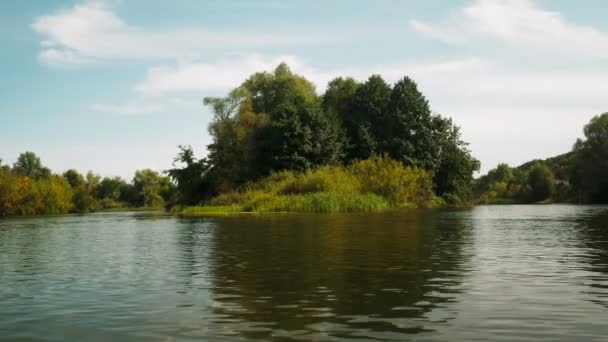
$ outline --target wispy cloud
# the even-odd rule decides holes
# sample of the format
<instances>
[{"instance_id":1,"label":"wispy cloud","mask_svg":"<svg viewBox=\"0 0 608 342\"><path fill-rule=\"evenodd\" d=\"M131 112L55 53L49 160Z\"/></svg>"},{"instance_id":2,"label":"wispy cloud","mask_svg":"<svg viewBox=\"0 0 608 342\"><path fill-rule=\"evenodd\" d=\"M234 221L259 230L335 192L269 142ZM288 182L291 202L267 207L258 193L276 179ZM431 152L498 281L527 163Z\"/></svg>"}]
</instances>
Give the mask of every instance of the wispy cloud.
<instances>
[{"instance_id":1,"label":"wispy cloud","mask_svg":"<svg viewBox=\"0 0 608 342\"><path fill-rule=\"evenodd\" d=\"M91 107L92 110L99 112L116 114L127 115L136 115L152 113L160 112L164 109L162 105L156 104L155 103L149 104L143 103L131 102L117 105L107 104L93 104Z\"/></svg>"},{"instance_id":2,"label":"wispy cloud","mask_svg":"<svg viewBox=\"0 0 608 342\"><path fill-rule=\"evenodd\" d=\"M132 116L178 110L191 109L199 104L179 97L166 96L156 97L138 96L127 102L117 104L99 103L93 104L90 108L94 111L104 113Z\"/></svg>"},{"instance_id":3,"label":"wispy cloud","mask_svg":"<svg viewBox=\"0 0 608 342\"><path fill-rule=\"evenodd\" d=\"M154 67L149 70L145 78L134 87L137 93L159 95L167 93L190 92L202 93L212 91L226 91L239 85L245 78L258 71L272 71L280 62L285 62L296 72L304 75L316 85L318 90L322 91L331 79L341 76L350 76L362 81L373 74L380 74L388 80L394 81L406 75L423 77L435 75L444 77L457 73L464 73L477 70L483 70L487 67L484 62L473 58L469 58L431 63L415 63L369 67L365 68L343 67L324 69L316 67L313 63L294 55L265 56L256 54L226 58L220 61L206 62L180 63L173 66Z\"/></svg>"},{"instance_id":4,"label":"wispy cloud","mask_svg":"<svg viewBox=\"0 0 608 342\"><path fill-rule=\"evenodd\" d=\"M220 61L206 62L179 63L173 66L159 66L150 68L145 78L134 87L137 92L147 94L157 94L180 92L206 92L218 90L226 90L237 86L247 76L257 71L270 70L283 61L294 65L297 59L293 56L286 55L268 58L257 55L250 55L241 57L225 58Z\"/></svg>"},{"instance_id":5,"label":"wispy cloud","mask_svg":"<svg viewBox=\"0 0 608 342\"><path fill-rule=\"evenodd\" d=\"M52 65L89 63L109 60L132 59L141 60L199 58L214 49L231 48L258 48L274 46L321 44L346 38L349 34L342 34L322 32L271 32L225 31L194 27L176 28L161 30L135 26L123 20L104 2L90 2L75 5L71 8L40 16L36 18L32 25L33 29L44 37L41 46L40 59Z\"/></svg>"},{"instance_id":6,"label":"wispy cloud","mask_svg":"<svg viewBox=\"0 0 608 342\"><path fill-rule=\"evenodd\" d=\"M561 13L543 9L533 0L475 0L450 17L442 23L430 23L414 19L409 20L409 26L417 32L450 44L473 44L483 39L499 40L500 42L527 47L536 50L567 51L579 54L592 53L596 57L599 53L603 58L608 57L608 34L589 26L582 25L568 21Z\"/></svg>"}]
</instances>

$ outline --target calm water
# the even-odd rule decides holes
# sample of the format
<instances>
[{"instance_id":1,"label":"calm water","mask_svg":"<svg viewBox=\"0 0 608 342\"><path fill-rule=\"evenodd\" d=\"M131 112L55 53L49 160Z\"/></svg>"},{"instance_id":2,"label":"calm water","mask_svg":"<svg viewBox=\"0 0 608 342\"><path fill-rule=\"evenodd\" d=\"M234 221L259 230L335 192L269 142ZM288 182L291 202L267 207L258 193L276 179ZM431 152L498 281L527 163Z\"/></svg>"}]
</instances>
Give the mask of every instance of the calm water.
<instances>
[{"instance_id":1,"label":"calm water","mask_svg":"<svg viewBox=\"0 0 608 342\"><path fill-rule=\"evenodd\" d=\"M14 340L161 341L190 340L229 341L251 340L300 341L341 341L346 340L415 341L608 341L608 206L491 206L459 211L413 211L401 213L365 215L289 215L187 219L140 213L114 213L0 221L0 339Z\"/></svg>"}]
</instances>

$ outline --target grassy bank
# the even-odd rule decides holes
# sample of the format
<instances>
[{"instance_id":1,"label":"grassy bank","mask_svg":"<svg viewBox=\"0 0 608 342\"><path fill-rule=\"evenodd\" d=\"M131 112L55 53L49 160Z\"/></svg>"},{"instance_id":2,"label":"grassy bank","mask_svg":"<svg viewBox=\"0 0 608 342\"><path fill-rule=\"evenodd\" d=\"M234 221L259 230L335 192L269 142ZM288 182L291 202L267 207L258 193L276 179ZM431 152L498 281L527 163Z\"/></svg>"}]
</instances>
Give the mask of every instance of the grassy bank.
<instances>
[{"instance_id":1,"label":"grassy bank","mask_svg":"<svg viewBox=\"0 0 608 342\"><path fill-rule=\"evenodd\" d=\"M241 191L228 192L215 197L204 206L188 207L180 211L181 216L196 216L216 214L281 212L306 212L319 213L342 212L376 212L390 209L420 207L430 207L439 202L434 200L431 178L426 171L413 167L407 167L396 161L383 157L376 157L356 162L348 166L325 166L299 173L288 171L277 172L258 182L244 187Z\"/></svg>"},{"instance_id":2,"label":"grassy bank","mask_svg":"<svg viewBox=\"0 0 608 342\"><path fill-rule=\"evenodd\" d=\"M104 208L95 210L95 212L138 212L157 211L165 211L165 208L161 207L114 207L112 208Z\"/></svg>"}]
</instances>

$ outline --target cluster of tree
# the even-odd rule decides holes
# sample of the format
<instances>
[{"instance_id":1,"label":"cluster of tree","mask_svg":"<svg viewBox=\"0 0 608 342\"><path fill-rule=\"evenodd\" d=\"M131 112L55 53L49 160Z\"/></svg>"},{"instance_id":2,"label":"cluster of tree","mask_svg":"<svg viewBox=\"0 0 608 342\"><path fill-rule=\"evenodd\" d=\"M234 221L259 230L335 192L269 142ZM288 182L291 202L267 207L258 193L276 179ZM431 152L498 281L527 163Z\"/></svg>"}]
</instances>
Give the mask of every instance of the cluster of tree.
<instances>
[{"instance_id":1,"label":"cluster of tree","mask_svg":"<svg viewBox=\"0 0 608 342\"><path fill-rule=\"evenodd\" d=\"M506 164L501 164L497 167L478 179L476 183L476 189L478 202L483 203L531 203L551 200L555 199L558 194L563 194L567 189L566 185L558 183L552 170L543 161L538 161L523 167L511 168Z\"/></svg>"},{"instance_id":2,"label":"cluster of tree","mask_svg":"<svg viewBox=\"0 0 608 342\"><path fill-rule=\"evenodd\" d=\"M376 74L363 83L350 78L336 78L329 83L324 94L318 95L312 83L291 71L287 65L281 64L272 72L256 72L225 97L203 99L215 115L208 129L214 141L208 147L208 158L195 159L191 148L183 146L176 160L178 164L169 174L177 185L179 203L188 205L201 203L212 196L232 191L277 171L287 170L301 172L323 165L348 165L354 161L367 159L374 156L387 156L406 165L423 169L432 176L435 193L451 202L470 201L472 197L473 174L479 167L479 162L472 157L466 143L461 140L459 129L451 120L432 113L426 100L414 81L406 76L392 86Z\"/></svg>"},{"instance_id":3,"label":"cluster of tree","mask_svg":"<svg viewBox=\"0 0 608 342\"><path fill-rule=\"evenodd\" d=\"M119 177L109 178L103 178L89 171L85 176L72 169L60 175L54 174L47 168L42 165L40 158L31 152L25 152L20 155L12 167L2 164L0 159L0 216L15 215L58 214L72 212L87 212L103 209L108 209L128 207L163 207L171 198L173 188L168 177L148 169L137 171L131 183L127 182Z\"/></svg>"},{"instance_id":4,"label":"cluster of tree","mask_svg":"<svg viewBox=\"0 0 608 342\"><path fill-rule=\"evenodd\" d=\"M593 118L584 128L585 139L579 139L575 144L572 151L546 160L537 160L526 163L516 168L511 168L505 164L501 164L476 181L476 191L479 203L529 203L545 201L558 202L587 203L608 203L608 112Z\"/></svg>"}]
</instances>

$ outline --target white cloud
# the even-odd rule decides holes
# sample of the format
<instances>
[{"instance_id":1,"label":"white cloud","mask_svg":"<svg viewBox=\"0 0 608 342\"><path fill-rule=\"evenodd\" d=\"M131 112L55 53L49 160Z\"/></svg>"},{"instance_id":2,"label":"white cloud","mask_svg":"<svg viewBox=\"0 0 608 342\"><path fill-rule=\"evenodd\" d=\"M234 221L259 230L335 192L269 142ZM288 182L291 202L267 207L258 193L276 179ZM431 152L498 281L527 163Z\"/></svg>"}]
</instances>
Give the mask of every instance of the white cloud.
<instances>
[{"instance_id":1,"label":"white cloud","mask_svg":"<svg viewBox=\"0 0 608 342\"><path fill-rule=\"evenodd\" d=\"M285 61L293 65L296 61L295 57L287 55L269 58L264 58L257 55L251 55L246 57L226 58L221 61L205 63L179 63L175 66L153 67L149 70L145 79L135 86L135 90L140 93L157 94L175 92L205 92L217 90L226 90L237 86L249 75L257 71L270 70L275 67L281 62Z\"/></svg>"},{"instance_id":2,"label":"white cloud","mask_svg":"<svg viewBox=\"0 0 608 342\"><path fill-rule=\"evenodd\" d=\"M148 29L129 24L119 17L104 2L84 2L69 9L37 17L31 27L44 37L41 46L40 59L52 65L88 63L116 59L135 59L139 60L197 58L211 50L225 48L258 48L279 45L283 46L292 45L320 44L338 39L346 39L345 35L309 32L303 33L278 32L221 31L198 28L178 28L163 30Z\"/></svg>"},{"instance_id":3,"label":"white cloud","mask_svg":"<svg viewBox=\"0 0 608 342\"><path fill-rule=\"evenodd\" d=\"M127 102L119 104L110 104L98 103L91 105L91 109L97 112L133 116L145 114L173 111L177 111L190 110L200 105L200 101L196 102L177 97L144 97L137 97Z\"/></svg>"},{"instance_id":4,"label":"white cloud","mask_svg":"<svg viewBox=\"0 0 608 342\"><path fill-rule=\"evenodd\" d=\"M475 0L443 23L439 24L433 24L413 19L409 21L409 26L417 32L440 40L447 43L454 44L472 43L477 40L484 39L498 39L502 42L526 47L537 50L565 51L578 54L590 54L608 57L608 34L591 27L570 22L559 13L541 8L532 0Z\"/></svg>"},{"instance_id":5,"label":"white cloud","mask_svg":"<svg viewBox=\"0 0 608 342\"><path fill-rule=\"evenodd\" d=\"M463 37L455 34L446 30L424 22L418 20L412 19L407 22L414 30L427 36L435 38L447 44L459 44L464 42Z\"/></svg>"},{"instance_id":6,"label":"white cloud","mask_svg":"<svg viewBox=\"0 0 608 342\"><path fill-rule=\"evenodd\" d=\"M250 55L223 59L215 62L180 63L174 66L156 67L151 68L144 79L135 85L135 89L138 93L149 95L160 95L170 93L191 92L201 94L207 92L226 91L237 86L248 76L259 71L271 71L281 62L286 62L296 72L303 75L314 83L321 93L332 78L340 76L350 76L363 81L373 74L380 74L388 81L394 82L404 76L410 76L426 89L436 93L438 98L459 96L470 97L490 97L546 100L581 99L605 99L605 88L608 83L608 71L587 72L563 70L551 72L521 70L516 68L475 58L467 58L433 62L410 63L353 68L340 68L320 69L307 61L292 55L272 56Z\"/></svg>"},{"instance_id":7,"label":"white cloud","mask_svg":"<svg viewBox=\"0 0 608 342\"><path fill-rule=\"evenodd\" d=\"M93 104L91 107L94 111L106 113L120 114L125 115L136 115L143 114L160 112L164 109L162 105L157 104L153 103L153 104L140 103L132 102L118 105L106 104Z\"/></svg>"},{"instance_id":8,"label":"white cloud","mask_svg":"<svg viewBox=\"0 0 608 342\"><path fill-rule=\"evenodd\" d=\"M286 62L294 72L301 74L311 80L321 92L331 79L340 76L350 76L363 81L373 74L380 74L390 81L395 81L406 75L415 76L447 77L451 75L474 71L485 70L486 64L478 59L470 58L432 63L413 63L400 65L363 68L336 68L324 70L316 67L310 63L294 55L265 56L257 55L249 55L230 58L225 58L220 61L210 62L179 63L174 66L154 67L149 70L146 77L134 87L138 93L159 95L165 93L184 92L193 92L226 91L239 85L245 78L258 71L272 71L280 62Z\"/></svg>"}]
</instances>

